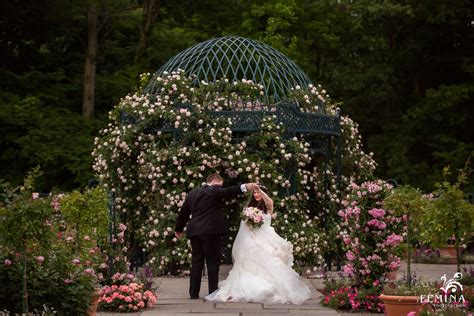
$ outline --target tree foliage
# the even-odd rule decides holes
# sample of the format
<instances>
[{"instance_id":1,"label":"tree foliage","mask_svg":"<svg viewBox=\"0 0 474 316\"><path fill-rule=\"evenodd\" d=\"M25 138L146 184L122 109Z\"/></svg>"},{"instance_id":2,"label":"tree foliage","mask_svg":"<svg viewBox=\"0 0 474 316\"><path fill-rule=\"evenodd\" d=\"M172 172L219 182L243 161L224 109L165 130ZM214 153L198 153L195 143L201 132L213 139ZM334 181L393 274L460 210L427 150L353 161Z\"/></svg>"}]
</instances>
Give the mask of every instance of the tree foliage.
<instances>
[{"instance_id":1,"label":"tree foliage","mask_svg":"<svg viewBox=\"0 0 474 316\"><path fill-rule=\"evenodd\" d=\"M442 179L442 167L449 164L454 168L461 167L468 156L473 154L474 129L469 125L473 121L474 69L474 7L471 0L404 1L394 0L325 0L319 1L297 0L288 1L276 0L173 1L140 0L100 1L53 0L45 2L8 1L2 4L1 68L0 73L0 177L18 183L32 166L40 164L45 173L41 181L45 190L55 186L67 188L83 185L93 174L86 154L92 147L92 136L104 124L107 112L125 95L133 89L139 73L156 71L168 58L193 44L214 37L233 34L260 40L277 48L294 60L308 73L313 82L325 86L336 101L343 101L342 111L360 124L365 145L379 163L378 177L395 178L401 183L431 189ZM94 121L85 121L81 118L84 70L87 38L87 8L94 3L98 5L99 21ZM19 107L23 114L17 118ZM467 189L472 191L472 180Z\"/></svg>"}]
</instances>

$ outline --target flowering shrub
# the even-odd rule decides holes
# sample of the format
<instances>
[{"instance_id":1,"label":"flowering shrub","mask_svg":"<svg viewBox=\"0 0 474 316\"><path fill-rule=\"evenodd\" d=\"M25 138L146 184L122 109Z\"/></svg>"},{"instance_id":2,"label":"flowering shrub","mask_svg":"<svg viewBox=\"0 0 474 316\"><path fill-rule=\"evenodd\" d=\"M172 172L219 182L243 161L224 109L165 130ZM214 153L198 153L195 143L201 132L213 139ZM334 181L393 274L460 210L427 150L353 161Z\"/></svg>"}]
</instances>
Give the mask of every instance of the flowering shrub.
<instances>
[{"instance_id":1,"label":"flowering shrub","mask_svg":"<svg viewBox=\"0 0 474 316\"><path fill-rule=\"evenodd\" d=\"M337 213L342 219L342 225L341 237L345 246L347 262L343 268L346 275L353 279L354 285L366 288L376 286L380 288L383 278L388 272L395 271L400 267L400 258L394 255L395 249L402 241L401 234L405 225L405 221L403 217L394 216L392 211L383 208L383 201L387 193L392 187L388 184L380 181L366 182L360 185L353 184L348 188L349 192L341 203L346 207Z\"/></svg>"},{"instance_id":2,"label":"flowering shrub","mask_svg":"<svg viewBox=\"0 0 474 316\"><path fill-rule=\"evenodd\" d=\"M278 212L282 215L275 222L275 228L295 246L295 260L297 269L307 266L319 266L324 249L329 245L321 228L321 218L333 212L339 202L335 166L330 162L324 168L324 161L310 152L310 140L298 135L289 139L285 135L285 127L275 119L275 105L262 104L257 101L263 87L246 80L239 82L229 82L225 79L214 83L201 82L199 88L192 85L193 78L186 77L181 71L156 78L158 95L152 99L141 91L125 97L110 114L111 121L95 140L94 167L104 186L116 194L115 204L122 223L128 227L125 233L125 253L130 257L133 249L140 247L148 256L148 264L164 274L187 273L190 265L190 243L174 238L173 233L176 217L188 191L201 185L209 173L218 172L224 176L228 185L251 181L261 181L268 187ZM375 168L373 158L363 152L357 125L347 117L342 117L342 185L361 180ZM336 115L338 111L320 87L310 86L306 89L296 87L289 99L298 103L301 112ZM234 110L267 110L261 119L260 131L251 134L231 132L229 120L210 115L209 110L215 111ZM230 225L227 248L227 255L229 259L232 242L238 229L239 217L245 201L241 199L228 201L226 215ZM163 131L156 130L156 125L160 125ZM165 132L178 128L179 132ZM143 75L143 83L148 79Z\"/></svg>"},{"instance_id":3,"label":"flowering shrub","mask_svg":"<svg viewBox=\"0 0 474 316\"><path fill-rule=\"evenodd\" d=\"M147 287L138 280L133 273L116 273L111 277L112 285L106 285L100 290L99 309L104 311L131 312L139 311L147 307L151 307L155 304L157 299L151 284Z\"/></svg>"},{"instance_id":4,"label":"flowering shrub","mask_svg":"<svg viewBox=\"0 0 474 316\"><path fill-rule=\"evenodd\" d=\"M41 196L33 191L33 181L38 172L36 171L29 175L22 187L15 189L6 188L6 204L0 208L0 279L3 289L0 293L0 306L12 313L26 313L30 311L42 311L46 309L53 309L59 314L86 314L86 310L90 307L92 297L98 282L102 279L102 272L100 266L104 259L104 255L98 247L97 238L101 236L92 234L94 228L89 226L92 236L78 234L73 224L64 219L61 215L61 200L64 196L58 195ZM95 216L101 217L100 208ZM101 210L107 214L107 209ZM84 226L82 231L87 231Z\"/></svg>"},{"instance_id":5,"label":"flowering shrub","mask_svg":"<svg viewBox=\"0 0 474 316\"><path fill-rule=\"evenodd\" d=\"M143 284L132 282L132 283L120 285L105 286L100 290L99 307L100 310L108 311L131 312L139 311L147 307L151 307L155 304L157 299L154 293L144 289Z\"/></svg>"},{"instance_id":6,"label":"flowering shrub","mask_svg":"<svg viewBox=\"0 0 474 316\"><path fill-rule=\"evenodd\" d=\"M26 261L27 272L28 305L30 311L41 310L45 307L51 308L61 315L71 314L86 314L86 310L90 307L91 301L97 282L97 277L92 269L85 262L73 264L65 254L52 251L42 256L29 256ZM22 272L23 260L14 254L1 254L0 259L0 280L4 288L0 296L0 305L9 311L15 313L22 311Z\"/></svg>"},{"instance_id":7,"label":"flowering shrub","mask_svg":"<svg viewBox=\"0 0 474 316\"><path fill-rule=\"evenodd\" d=\"M327 294L324 295L324 299L323 304L330 307L335 309L348 310L355 309L353 310L359 309L359 303L355 300L358 295L356 287L345 286L335 290L333 290Z\"/></svg>"},{"instance_id":8,"label":"flowering shrub","mask_svg":"<svg viewBox=\"0 0 474 316\"><path fill-rule=\"evenodd\" d=\"M324 305L339 310L363 311L372 312L382 312L384 307L383 303L378 298L377 288L379 284L375 284L374 288L358 288L342 281L330 280L325 280L325 288L323 292L324 296L321 302Z\"/></svg>"}]
</instances>

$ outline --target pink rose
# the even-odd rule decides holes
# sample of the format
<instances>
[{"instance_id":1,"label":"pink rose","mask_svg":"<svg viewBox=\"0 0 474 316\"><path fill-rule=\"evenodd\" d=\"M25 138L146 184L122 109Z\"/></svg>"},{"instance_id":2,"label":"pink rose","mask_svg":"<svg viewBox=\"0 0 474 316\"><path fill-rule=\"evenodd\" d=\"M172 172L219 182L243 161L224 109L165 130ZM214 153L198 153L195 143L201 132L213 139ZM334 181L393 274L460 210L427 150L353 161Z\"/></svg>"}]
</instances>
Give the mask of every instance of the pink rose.
<instances>
[{"instance_id":1,"label":"pink rose","mask_svg":"<svg viewBox=\"0 0 474 316\"><path fill-rule=\"evenodd\" d=\"M352 264L346 264L343 268L344 273L348 276L350 276L354 275L355 271L354 266L353 268Z\"/></svg>"},{"instance_id":2,"label":"pink rose","mask_svg":"<svg viewBox=\"0 0 474 316\"><path fill-rule=\"evenodd\" d=\"M40 263L44 262L45 258L42 256L38 256L37 255L36 260Z\"/></svg>"},{"instance_id":3,"label":"pink rose","mask_svg":"<svg viewBox=\"0 0 474 316\"><path fill-rule=\"evenodd\" d=\"M372 216L372 217L377 218L383 217L385 214L385 210L381 209L374 208L367 212Z\"/></svg>"},{"instance_id":4,"label":"pink rose","mask_svg":"<svg viewBox=\"0 0 474 316\"><path fill-rule=\"evenodd\" d=\"M39 198L39 193L37 192L33 192L32 195L32 199L34 199L34 200Z\"/></svg>"},{"instance_id":5,"label":"pink rose","mask_svg":"<svg viewBox=\"0 0 474 316\"><path fill-rule=\"evenodd\" d=\"M346 234L344 237L343 235L343 238L344 244L349 245L351 242L350 236L349 238Z\"/></svg>"},{"instance_id":6,"label":"pink rose","mask_svg":"<svg viewBox=\"0 0 474 316\"><path fill-rule=\"evenodd\" d=\"M4 262L4 265L8 266L12 264L12 261L8 259L7 258Z\"/></svg>"},{"instance_id":7,"label":"pink rose","mask_svg":"<svg viewBox=\"0 0 474 316\"><path fill-rule=\"evenodd\" d=\"M396 246L400 244L402 240L402 237L399 235L393 233L387 237L387 239L385 243L388 246Z\"/></svg>"},{"instance_id":8,"label":"pink rose","mask_svg":"<svg viewBox=\"0 0 474 316\"><path fill-rule=\"evenodd\" d=\"M84 273L91 275L95 274L94 273L94 270L90 268L88 268L84 270Z\"/></svg>"}]
</instances>

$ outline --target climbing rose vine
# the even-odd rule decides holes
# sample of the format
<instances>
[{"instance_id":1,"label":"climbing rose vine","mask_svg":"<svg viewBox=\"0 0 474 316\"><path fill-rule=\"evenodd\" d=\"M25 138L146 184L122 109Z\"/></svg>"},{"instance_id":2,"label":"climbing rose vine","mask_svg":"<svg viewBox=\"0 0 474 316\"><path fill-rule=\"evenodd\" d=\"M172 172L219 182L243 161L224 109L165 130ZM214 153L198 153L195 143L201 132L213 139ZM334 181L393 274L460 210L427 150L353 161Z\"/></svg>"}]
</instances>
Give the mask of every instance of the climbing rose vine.
<instances>
[{"instance_id":1,"label":"climbing rose vine","mask_svg":"<svg viewBox=\"0 0 474 316\"><path fill-rule=\"evenodd\" d=\"M334 215L340 202L334 161L328 161L325 168L323 158L312 152L310 142L319 139L308 139L300 135L286 136L284 126L275 115L277 105L258 103L258 97L263 94L263 87L246 80L231 82L225 79L212 83L201 82L198 87L192 84L194 79L179 71L159 77L152 83L158 93L153 99L140 88L135 94L126 96L110 114L110 122L95 140L94 168L104 186L114 194L116 208L120 222L127 226L125 238L127 244L123 249L130 258L141 251L146 254L147 263L162 274L176 274L188 272L190 264L190 244L184 239L177 240L173 233L176 218L187 192L202 185L209 173L218 172L226 179L225 185L254 181L259 181L269 188L269 193L274 199L278 216L274 222L274 228L294 245L295 266L299 271L319 267L324 253L333 243L325 232L322 219ZM357 125L349 117L341 116L342 140L342 188L354 181L363 181L376 166L371 156L363 152ZM301 112L325 115L338 115L339 110L320 87L310 86L304 89L297 86L290 95L288 102L295 104ZM211 112L227 110L248 111L263 111L258 131L251 133L237 133L232 131L232 122ZM227 202L225 213L231 227L226 244L225 260L230 261L231 247L238 229L239 215L248 198L238 198ZM148 75L142 76L143 85L148 82ZM335 141L328 146L335 151Z\"/></svg>"}]
</instances>

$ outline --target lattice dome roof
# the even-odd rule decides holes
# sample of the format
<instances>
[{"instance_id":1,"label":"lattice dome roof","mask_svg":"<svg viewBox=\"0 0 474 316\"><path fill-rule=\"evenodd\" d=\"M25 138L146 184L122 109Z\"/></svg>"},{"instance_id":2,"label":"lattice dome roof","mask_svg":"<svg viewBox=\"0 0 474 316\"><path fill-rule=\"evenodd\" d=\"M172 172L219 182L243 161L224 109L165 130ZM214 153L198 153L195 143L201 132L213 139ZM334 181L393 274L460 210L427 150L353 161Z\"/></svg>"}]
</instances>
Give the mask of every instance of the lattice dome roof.
<instances>
[{"instance_id":1,"label":"lattice dome roof","mask_svg":"<svg viewBox=\"0 0 474 316\"><path fill-rule=\"evenodd\" d=\"M261 100L266 103L275 103L280 101L290 90L298 85L302 87L308 86L311 82L307 75L291 60L279 51L266 44L238 36L226 36L205 41L188 48L173 57L156 72L145 92L153 96L158 93L154 79L166 72L170 73L179 69L184 70L187 75L196 75L195 84L199 85L202 80L210 82L226 78L232 81L249 80L264 86L264 94Z\"/></svg>"}]
</instances>

